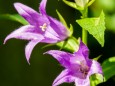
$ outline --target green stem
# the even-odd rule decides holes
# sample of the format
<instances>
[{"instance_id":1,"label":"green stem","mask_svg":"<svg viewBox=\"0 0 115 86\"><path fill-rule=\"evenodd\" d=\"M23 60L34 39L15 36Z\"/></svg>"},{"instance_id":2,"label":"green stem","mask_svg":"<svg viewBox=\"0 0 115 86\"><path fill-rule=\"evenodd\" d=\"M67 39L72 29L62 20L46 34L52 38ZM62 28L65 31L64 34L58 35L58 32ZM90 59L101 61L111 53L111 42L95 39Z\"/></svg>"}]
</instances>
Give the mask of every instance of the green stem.
<instances>
[{"instance_id":1,"label":"green stem","mask_svg":"<svg viewBox=\"0 0 115 86\"><path fill-rule=\"evenodd\" d=\"M84 42L87 46L87 32L83 27L82 30L82 38L83 44Z\"/></svg>"},{"instance_id":2,"label":"green stem","mask_svg":"<svg viewBox=\"0 0 115 86\"><path fill-rule=\"evenodd\" d=\"M83 44L84 42L87 46L87 32L83 27L82 30L82 38ZM82 19L85 18L87 18L88 12L88 8L85 8L82 12L81 10L82 15Z\"/></svg>"}]
</instances>

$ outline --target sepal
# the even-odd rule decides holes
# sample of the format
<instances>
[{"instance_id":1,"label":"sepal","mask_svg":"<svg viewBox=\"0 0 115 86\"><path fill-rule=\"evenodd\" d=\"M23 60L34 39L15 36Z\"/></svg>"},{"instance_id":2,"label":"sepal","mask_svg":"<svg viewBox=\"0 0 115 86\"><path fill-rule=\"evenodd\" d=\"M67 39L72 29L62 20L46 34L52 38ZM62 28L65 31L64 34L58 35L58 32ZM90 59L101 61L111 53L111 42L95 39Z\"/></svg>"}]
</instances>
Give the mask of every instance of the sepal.
<instances>
[{"instance_id":1,"label":"sepal","mask_svg":"<svg viewBox=\"0 0 115 86\"><path fill-rule=\"evenodd\" d=\"M2 14L1 16L0 14L0 19L6 19L18 22L24 25L27 25L28 23L25 19L18 14Z\"/></svg>"}]
</instances>

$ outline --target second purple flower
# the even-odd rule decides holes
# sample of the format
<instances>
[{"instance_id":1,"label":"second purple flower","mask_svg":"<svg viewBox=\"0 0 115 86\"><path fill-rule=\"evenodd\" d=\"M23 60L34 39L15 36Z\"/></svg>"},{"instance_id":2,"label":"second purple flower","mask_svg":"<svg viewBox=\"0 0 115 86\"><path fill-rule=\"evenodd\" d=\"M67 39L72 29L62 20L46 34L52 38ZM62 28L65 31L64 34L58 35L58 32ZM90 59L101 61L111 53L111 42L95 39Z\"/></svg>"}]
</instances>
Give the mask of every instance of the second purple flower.
<instances>
[{"instance_id":1,"label":"second purple flower","mask_svg":"<svg viewBox=\"0 0 115 86\"><path fill-rule=\"evenodd\" d=\"M74 82L75 82L75 86L90 86L90 82L89 77L94 74L99 73L97 74L102 74L102 69L100 65L97 61L89 59L88 57L89 55L89 50L86 45L81 42L80 41L79 49L78 51L73 53L73 54L62 51L56 50L51 50L45 53L52 55L55 59L57 59L58 60L60 64L64 67L64 69L57 77L54 81L52 86L57 86L65 82L69 83Z\"/></svg>"}]
</instances>

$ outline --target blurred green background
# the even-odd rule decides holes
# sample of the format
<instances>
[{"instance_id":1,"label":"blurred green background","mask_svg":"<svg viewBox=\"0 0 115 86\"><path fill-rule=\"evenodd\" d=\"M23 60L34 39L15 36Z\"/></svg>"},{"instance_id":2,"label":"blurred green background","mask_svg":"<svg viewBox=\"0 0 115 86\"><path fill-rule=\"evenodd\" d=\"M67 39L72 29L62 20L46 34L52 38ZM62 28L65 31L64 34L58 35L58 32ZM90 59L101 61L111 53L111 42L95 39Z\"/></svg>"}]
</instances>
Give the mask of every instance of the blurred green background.
<instances>
[{"instance_id":1,"label":"blurred green background","mask_svg":"<svg viewBox=\"0 0 115 86\"><path fill-rule=\"evenodd\" d=\"M51 86L51 85L53 81L56 77L63 69L56 60L52 57L48 55L43 55L44 52L48 50L55 49L60 49L56 46L49 47L44 49L42 47L46 44L39 43L34 49L32 53L30 61L30 65L27 63L24 52L25 46L28 42L29 41L26 41L14 39L9 40L4 46L3 44L4 38L10 33L14 30L23 25L20 23L1 18L0 19L0 86ZM105 46L102 48L94 38L89 34L88 37L88 46L90 50L90 58L93 58L99 56L97 55L102 55L102 56L99 60L100 64L101 63L106 59L112 56L115 56L115 0L96 0L89 8L89 17L99 16L100 13L102 9L103 9L106 15L106 20L105 18L107 28L105 34ZM62 2L62 0L48 0L47 7L46 9L48 14L53 17L58 19L58 17L56 13L56 8L60 12L65 19L69 26L70 22L74 27L74 36L78 38L81 34L81 29L79 25L74 20L79 19L81 14L77 11L69 7ZM39 2L40 4L41 0L10 0L4 1L6 0L0 0L0 15L3 14L15 14L17 13L13 6L14 1L15 2L20 2L29 6L36 10L38 10ZM115 86L115 76L114 76L106 82L99 85L100 86ZM73 86L74 84L72 83L70 84L63 84L59 86ZM73 1L75 0L71 0L69 1ZM112 70L115 71L115 69Z\"/></svg>"}]
</instances>

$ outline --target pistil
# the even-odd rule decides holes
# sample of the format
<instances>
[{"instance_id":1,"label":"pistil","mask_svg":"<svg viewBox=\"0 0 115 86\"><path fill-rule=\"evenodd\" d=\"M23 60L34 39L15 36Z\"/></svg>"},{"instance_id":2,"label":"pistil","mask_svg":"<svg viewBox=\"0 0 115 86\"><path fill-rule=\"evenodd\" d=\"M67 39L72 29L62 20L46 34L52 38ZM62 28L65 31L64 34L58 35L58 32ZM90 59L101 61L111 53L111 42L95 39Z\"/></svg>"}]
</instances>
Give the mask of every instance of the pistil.
<instances>
[{"instance_id":1,"label":"pistil","mask_svg":"<svg viewBox=\"0 0 115 86\"><path fill-rule=\"evenodd\" d=\"M45 31L47 27L47 24L45 22L42 26L38 26L40 27L42 31Z\"/></svg>"}]
</instances>

